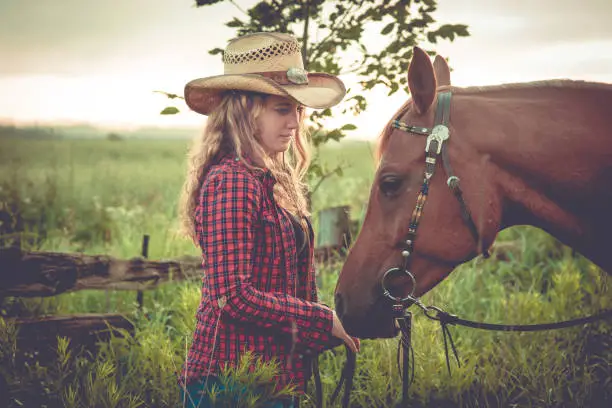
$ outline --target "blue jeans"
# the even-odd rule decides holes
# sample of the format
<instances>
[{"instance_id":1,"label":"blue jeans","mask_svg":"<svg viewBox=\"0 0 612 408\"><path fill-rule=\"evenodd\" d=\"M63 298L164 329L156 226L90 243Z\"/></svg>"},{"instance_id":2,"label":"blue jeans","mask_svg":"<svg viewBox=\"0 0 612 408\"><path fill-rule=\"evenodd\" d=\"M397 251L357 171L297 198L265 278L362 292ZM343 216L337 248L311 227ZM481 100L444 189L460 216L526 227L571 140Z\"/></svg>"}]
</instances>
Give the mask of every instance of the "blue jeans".
<instances>
[{"instance_id":1,"label":"blue jeans","mask_svg":"<svg viewBox=\"0 0 612 408\"><path fill-rule=\"evenodd\" d=\"M210 376L206 383L206 377L199 381L187 385L187 394L181 385L180 390L180 407L189 408L202 408L225 407L239 407L235 397L239 392L232 392L233 398L229 401L227 396L218 396L214 405L210 400L209 393L214 384L219 391L225 388L215 376ZM268 408L295 408L294 399L273 400L265 402L263 407ZM242 392L247 391L244 388Z\"/></svg>"}]
</instances>

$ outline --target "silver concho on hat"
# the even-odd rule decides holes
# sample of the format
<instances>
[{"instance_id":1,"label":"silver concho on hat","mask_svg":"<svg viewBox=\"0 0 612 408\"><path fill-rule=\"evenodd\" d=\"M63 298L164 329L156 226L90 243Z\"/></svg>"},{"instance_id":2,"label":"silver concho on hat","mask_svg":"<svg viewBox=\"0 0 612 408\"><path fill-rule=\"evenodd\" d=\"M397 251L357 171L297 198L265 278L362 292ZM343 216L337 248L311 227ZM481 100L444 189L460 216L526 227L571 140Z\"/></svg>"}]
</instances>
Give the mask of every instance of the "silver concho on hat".
<instances>
[{"instance_id":1,"label":"silver concho on hat","mask_svg":"<svg viewBox=\"0 0 612 408\"><path fill-rule=\"evenodd\" d=\"M307 73L304 69L295 67L294 67L287 69L287 79L291 82L298 85L308 84L308 77Z\"/></svg>"}]
</instances>

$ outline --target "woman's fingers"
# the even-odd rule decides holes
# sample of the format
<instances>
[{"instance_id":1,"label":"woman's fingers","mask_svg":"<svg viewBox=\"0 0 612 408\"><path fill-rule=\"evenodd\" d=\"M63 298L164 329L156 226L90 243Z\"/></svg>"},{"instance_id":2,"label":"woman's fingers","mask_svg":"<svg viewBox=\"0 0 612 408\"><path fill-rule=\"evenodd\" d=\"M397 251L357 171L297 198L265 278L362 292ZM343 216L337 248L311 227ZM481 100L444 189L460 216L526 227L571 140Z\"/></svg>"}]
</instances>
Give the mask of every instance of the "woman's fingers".
<instances>
[{"instance_id":1,"label":"woman's fingers","mask_svg":"<svg viewBox=\"0 0 612 408\"><path fill-rule=\"evenodd\" d=\"M359 350L359 341L351 337L345 330L342 324L335 311L332 310L334 318L333 321L332 335L342 340L353 352L357 353Z\"/></svg>"},{"instance_id":2,"label":"woman's fingers","mask_svg":"<svg viewBox=\"0 0 612 408\"><path fill-rule=\"evenodd\" d=\"M358 353L360 350L360 340L358 338L354 337L351 336L352 339L356 346L357 350Z\"/></svg>"},{"instance_id":3,"label":"woman's fingers","mask_svg":"<svg viewBox=\"0 0 612 408\"><path fill-rule=\"evenodd\" d=\"M345 331L344 340L345 342L351 350L355 353L356 353L359 351L357 346L355 343L355 342L351 336L349 336Z\"/></svg>"}]
</instances>

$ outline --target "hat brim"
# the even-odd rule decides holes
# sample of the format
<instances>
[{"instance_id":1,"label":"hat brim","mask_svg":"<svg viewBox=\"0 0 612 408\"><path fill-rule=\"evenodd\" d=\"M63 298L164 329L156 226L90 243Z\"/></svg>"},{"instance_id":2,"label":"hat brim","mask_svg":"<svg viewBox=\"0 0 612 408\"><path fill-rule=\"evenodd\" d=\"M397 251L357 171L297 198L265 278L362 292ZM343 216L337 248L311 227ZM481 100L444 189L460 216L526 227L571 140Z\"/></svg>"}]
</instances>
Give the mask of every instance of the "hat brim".
<instances>
[{"instance_id":1,"label":"hat brim","mask_svg":"<svg viewBox=\"0 0 612 408\"><path fill-rule=\"evenodd\" d=\"M255 74L244 74L224 75L195 79L186 84L184 94L187 105L194 111L208 116L221 101L222 93L229 90L241 90L287 97L302 105L316 109L323 109L331 107L339 103L347 93L343 82L333 75L321 73L308 73L308 84L300 85L281 85L271 79Z\"/></svg>"}]
</instances>

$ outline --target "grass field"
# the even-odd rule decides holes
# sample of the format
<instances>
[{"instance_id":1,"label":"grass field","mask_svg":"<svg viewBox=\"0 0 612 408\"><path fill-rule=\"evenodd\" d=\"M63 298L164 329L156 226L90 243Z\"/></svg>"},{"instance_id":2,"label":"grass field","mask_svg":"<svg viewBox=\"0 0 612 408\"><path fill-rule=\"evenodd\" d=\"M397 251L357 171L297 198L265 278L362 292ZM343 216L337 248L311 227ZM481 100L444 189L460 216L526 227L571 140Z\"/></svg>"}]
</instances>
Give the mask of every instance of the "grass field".
<instances>
[{"instance_id":1,"label":"grass field","mask_svg":"<svg viewBox=\"0 0 612 408\"><path fill-rule=\"evenodd\" d=\"M200 254L189 241L177 235L176 201L183 181L187 141L155 141L137 140L114 142L104 140L22 141L0 139L0 242L5 246L17 239L28 249L113 255L122 259L139 255L143 233L150 235L149 258L158 259ZM45 299L4 299L2 314L18 311L20 315L58 314L92 312L122 312L136 320L137 330L135 339L116 339L103 347L93 358L85 359L60 348L53 364L18 366L14 357L10 319L1 320L0 374L6 379L11 407L65 406L74 407L180 407L174 373L182 363L194 325L199 295L199 282L169 284L145 294L146 320L137 315L134 292L76 292ZM462 366L447 374L440 328L415 311L413 339L416 360L415 380L411 387L411 406L522 407L601 407L612 404L612 329L609 322L570 329L537 333L494 333L462 328L452 328ZM467 318L500 323L527 323L548 322L583 316L612 305L610 279L584 259L539 230L519 226L501 233L499 242L512 242L517 249L502 260L476 260L463 266L422 299ZM331 168L343 164L343 176L327 179L313 196L313 212L336 205L350 205L352 217L358 219L368 196L374 170L371 143L345 142L323 148L320 160ZM358 359L352 406L393 407L401 395L401 383L396 366L396 340L365 341ZM335 354L327 352L320 357L325 395L329 396L338 379L344 361L342 348ZM329 304L340 264L320 266L322 301Z\"/></svg>"}]
</instances>

